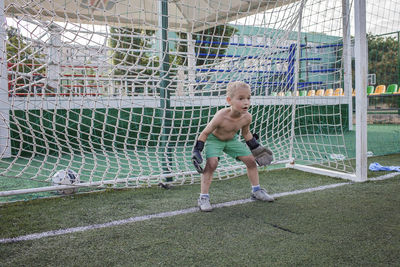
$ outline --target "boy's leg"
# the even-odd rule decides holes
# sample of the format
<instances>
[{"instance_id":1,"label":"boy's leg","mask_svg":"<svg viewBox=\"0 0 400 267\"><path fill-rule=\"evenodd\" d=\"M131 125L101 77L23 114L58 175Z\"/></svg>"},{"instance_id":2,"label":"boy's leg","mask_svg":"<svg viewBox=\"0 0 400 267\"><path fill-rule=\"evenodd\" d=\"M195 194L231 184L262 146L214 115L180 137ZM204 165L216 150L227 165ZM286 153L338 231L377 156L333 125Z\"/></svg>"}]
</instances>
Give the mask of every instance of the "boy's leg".
<instances>
[{"instance_id":1,"label":"boy's leg","mask_svg":"<svg viewBox=\"0 0 400 267\"><path fill-rule=\"evenodd\" d=\"M247 167L247 171L248 177L252 186L256 186L259 185L259 176L256 162L254 158L254 156L250 155L248 156L242 156L237 158L242 161L246 166Z\"/></svg>"},{"instance_id":2,"label":"boy's leg","mask_svg":"<svg viewBox=\"0 0 400 267\"><path fill-rule=\"evenodd\" d=\"M209 190L210 185L212 181L213 175L214 172L217 167L218 163L218 157L210 157L212 158L207 158L206 165L202 174L201 183L201 193L198 202L199 209L202 211L212 211L212 207L210 203Z\"/></svg>"},{"instance_id":3,"label":"boy's leg","mask_svg":"<svg viewBox=\"0 0 400 267\"><path fill-rule=\"evenodd\" d=\"M213 174L216 169L218 165L219 157L222 155L226 142L220 140L212 134L210 134L207 139L205 144L206 164L202 174L201 183L201 194L208 194L209 189L213 176Z\"/></svg>"},{"instance_id":4,"label":"boy's leg","mask_svg":"<svg viewBox=\"0 0 400 267\"><path fill-rule=\"evenodd\" d=\"M243 161L247 168L248 177L252 186L252 192L251 196L253 200L254 199L271 202L275 199L267 193L265 189L261 188L259 184L259 176L256 162L253 156L249 155L250 156L242 156L237 158L242 161Z\"/></svg>"},{"instance_id":5,"label":"boy's leg","mask_svg":"<svg viewBox=\"0 0 400 267\"><path fill-rule=\"evenodd\" d=\"M218 165L218 157L211 157L206 160L206 164L201 178L201 194L208 194L210 185L212 181L214 171L215 171Z\"/></svg>"}]
</instances>

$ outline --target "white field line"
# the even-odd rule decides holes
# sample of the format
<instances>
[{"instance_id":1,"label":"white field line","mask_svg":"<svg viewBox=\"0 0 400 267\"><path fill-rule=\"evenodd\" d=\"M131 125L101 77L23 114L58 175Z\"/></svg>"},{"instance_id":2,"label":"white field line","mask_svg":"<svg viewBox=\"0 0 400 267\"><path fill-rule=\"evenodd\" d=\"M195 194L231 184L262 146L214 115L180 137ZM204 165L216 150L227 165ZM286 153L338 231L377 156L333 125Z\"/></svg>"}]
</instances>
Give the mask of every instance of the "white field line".
<instances>
[{"instance_id":1,"label":"white field line","mask_svg":"<svg viewBox=\"0 0 400 267\"><path fill-rule=\"evenodd\" d=\"M400 175L400 172L396 172L392 173L389 173L385 175L374 178L369 179L366 181L378 181L388 179L394 177L398 175Z\"/></svg>"},{"instance_id":2,"label":"white field line","mask_svg":"<svg viewBox=\"0 0 400 267\"><path fill-rule=\"evenodd\" d=\"M10 238L6 238L0 239L0 243L12 243L16 242L33 240L48 237L68 234L87 231L90 230L105 228L137 222L160 218L165 218L174 216L199 212L197 207L173 211L141 216L133 217L121 220L112 221L107 223L99 224L55 230L44 232L31 234ZM325 190L351 184L354 182L345 182L343 183L331 184L317 187L273 194L271 195L275 198L312 192ZM215 204L214 203L213 208L217 208L228 207L255 201L250 199L245 199L221 203ZM399 172L397 172L370 179L367 181L378 181L388 179L400 174Z\"/></svg>"}]
</instances>

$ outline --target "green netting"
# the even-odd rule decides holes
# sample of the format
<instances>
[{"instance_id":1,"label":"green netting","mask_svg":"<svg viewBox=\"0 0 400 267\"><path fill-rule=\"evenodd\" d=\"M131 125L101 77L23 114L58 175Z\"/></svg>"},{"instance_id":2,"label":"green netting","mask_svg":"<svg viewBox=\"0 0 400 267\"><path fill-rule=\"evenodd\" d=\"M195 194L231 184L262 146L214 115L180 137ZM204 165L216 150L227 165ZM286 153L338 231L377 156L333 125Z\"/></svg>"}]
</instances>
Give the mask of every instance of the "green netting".
<instances>
[{"instance_id":1,"label":"green netting","mask_svg":"<svg viewBox=\"0 0 400 267\"><path fill-rule=\"evenodd\" d=\"M35 110L24 111L17 110L10 112L11 124L12 155L29 155L33 153L48 154L67 152L79 153L83 151L106 150L118 149L135 150L145 147L151 147L158 146L163 127L162 110L155 108L147 108L115 109L111 109ZM348 129L347 105L332 105L328 106L296 106L295 135L312 134L320 135L335 133ZM202 126L206 125L207 121L220 107L206 109L199 107L179 107L171 112L172 119L171 130L168 137L168 146L172 147L184 145L189 142L193 142L200 131ZM272 106L254 106L251 111L255 118L264 118L260 120L254 119L252 127L253 132L275 134L289 128L285 131L287 138L290 134L292 106ZM275 110L282 110L285 114L275 112Z\"/></svg>"}]
</instances>

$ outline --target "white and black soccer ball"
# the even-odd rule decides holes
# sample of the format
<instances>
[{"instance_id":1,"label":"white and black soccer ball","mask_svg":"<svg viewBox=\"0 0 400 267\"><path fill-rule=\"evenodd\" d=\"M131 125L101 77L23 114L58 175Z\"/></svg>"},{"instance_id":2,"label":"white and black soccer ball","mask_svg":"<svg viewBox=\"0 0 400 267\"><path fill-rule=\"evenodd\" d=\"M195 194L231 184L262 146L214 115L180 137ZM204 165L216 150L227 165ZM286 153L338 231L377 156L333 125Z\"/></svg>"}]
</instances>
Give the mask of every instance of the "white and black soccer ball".
<instances>
[{"instance_id":1,"label":"white and black soccer ball","mask_svg":"<svg viewBox=\"0 0 400 267\"><path fill-rule=\"evenodd\" d=\"M66 169L68 170L61 170L56 172L52 177L52 185L75 185L80 183L80 179L78 174L74 171L70 169ZM58 190L56 191L60 194L72 194L76 192L78 188L70 188L72 189L67 189Z\"/></svg>"}]
</instances>

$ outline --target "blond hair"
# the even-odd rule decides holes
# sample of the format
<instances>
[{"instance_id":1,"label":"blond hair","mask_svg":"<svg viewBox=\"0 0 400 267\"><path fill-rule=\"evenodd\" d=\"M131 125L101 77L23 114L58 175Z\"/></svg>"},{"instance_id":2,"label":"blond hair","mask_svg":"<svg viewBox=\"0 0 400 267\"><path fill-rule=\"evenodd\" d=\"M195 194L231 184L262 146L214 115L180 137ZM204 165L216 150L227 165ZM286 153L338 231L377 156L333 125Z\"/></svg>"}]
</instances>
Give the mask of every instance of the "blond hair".
<instances>
[{"instance_id":1,"label":"blond hair","mask_svg":"<svg viewBox=\"0 0 400 267\"><path fill-rule=\"evenodd\" d=\"M227 96L232 98L235 94L237 90L242 88L246 88L250 90L250 86L246 83L241 81L235 81L237 82L232 82L228 84L227 89Z\"/></svg>"}]
</instances>

